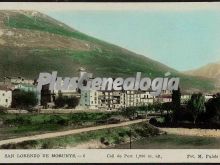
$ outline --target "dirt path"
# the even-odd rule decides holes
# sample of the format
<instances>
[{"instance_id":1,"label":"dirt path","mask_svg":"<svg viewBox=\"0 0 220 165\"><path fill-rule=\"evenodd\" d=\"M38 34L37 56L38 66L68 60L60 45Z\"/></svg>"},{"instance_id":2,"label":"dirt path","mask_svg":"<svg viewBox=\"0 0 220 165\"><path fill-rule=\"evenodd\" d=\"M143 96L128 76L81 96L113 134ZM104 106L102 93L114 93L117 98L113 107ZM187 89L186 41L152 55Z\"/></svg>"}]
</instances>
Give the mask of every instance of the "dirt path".
<instances>
[{"instance_id":1,"label":"dirt path","mask_svg":"<svg viewBox=\"0 0 220 165\"><path fill-rule=\"evenodd\" d=\"M85 128L70 130L66 131L62 131L50 133L41 134L37 135L23 137L11 139L5 140L0 141L0 145L12 143L17 143L25 141L34 140L38 140L42 139L53 138L63 136L75 134L97 130L101 130L102 129L118 127L125 126L145 121L147 120L139 119L141 120L137 120L125 122L117 124L113 124L98 126Z\"/></svg>"},{"instance_id":2,"label":"dirt path","mask_svg":"<svg viewBox=\"0 0 220 165\"><path fill-rule=\"evenodd\" d=\"M212 137L220 137L220 130L210 129L196 129L180 128L159 128L159 129L168 133L169 134L185 135L192 136L197 136Z\"/></svg>"}]
</instances>

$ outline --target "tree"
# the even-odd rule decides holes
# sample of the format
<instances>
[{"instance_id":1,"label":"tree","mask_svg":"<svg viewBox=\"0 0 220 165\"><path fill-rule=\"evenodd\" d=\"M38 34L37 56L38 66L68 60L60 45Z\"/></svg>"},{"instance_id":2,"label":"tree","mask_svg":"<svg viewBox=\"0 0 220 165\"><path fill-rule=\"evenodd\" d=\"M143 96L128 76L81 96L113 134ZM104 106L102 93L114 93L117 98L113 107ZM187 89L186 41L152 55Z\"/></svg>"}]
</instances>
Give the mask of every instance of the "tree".
<instances>
[{"instance_id":1,"label":"tree","mask_svg":"<svg viewBox=\"0 0 220 165\"><path fill-rule=\"evenodd\" d=\"M180 109L181 101L181 95L180 88L177 89L179 90L173 90L172 93L172 102L174 111L178 111Z\"/></svg>"},{"instance_id":2,"label":"tree","mask_svg":"<svg viewBox=\"0 0 220 165\"><path fill-rule=\"evenodd\" d=\"M133 118L134 117L137 110L137 108L135 107L125 107L127 108L123 108L121 112L122 116L129 118Z\"/></svg>"},{"instance_id":3,"label":"tree","mask_svg":"<svg viewBox=\"0 0 220 165\"><path fill-rule=\"evenodd\" d=\"M65 96L63 96L60 92L57 98L56 97L54 104L55 102L55 107L58 108L62 108L66 106L69 108L74 108L78 105L79 101L79 99L77 97L73 96L69 97Z\"/></svg>"},{"instance_id":4,"label":"tree","mask_svg":"<svg viewBox=\"0 0 220 165\"><path fill-rule=\"evenodd\" d=\"M73 96L69 97L66 99L66 102L68 106L68 108L74 108L78 105L79 101L79 99L77 97Z\"/></svg>"},{"instance_id":5,"label":"tree","mask_svg":"<svg viewBox=\"0 0 220 165\"><path fill-rule=\"evenodd\" d=\"M172 93L172 109L173 111L171 119L173 123L174 119L178 120L177 119L177 115L180 109L181 103L181 92L179 87L178 90L173 90Z\"/></svg>"},{"instance_id":6,"label":"tree","mask_svg":"<svg viewBox=\"0 0 220 165\"><path fill-rule=\"evenodd\" d=\"M188 103L188 107L192 114L194 120L193 121L194 124L196 124L196 122L198 115L205 111L205 97L201 94L203 93L199 93L197 94L193 94L191 97L191 98Z\"/></svg>"},{"instance_id":7,"label":"tree","mask_svg":"<svg viewBox=\"0 0 220 165\"><path fill-rule=\"evenodd\" d=\"M206 113L208 118L211 118L216 120L214 121L219 121L220 117L220 95L219 93L213 96L215 97L210 99L206 102L205 107L206 105Z\"/></svg>"},{"instance_id":8,"label":"tree","mask_svg":"<svg viewBox=\"0 0 220 165\"><path fill-rule=\"evenodd\" d=\"M148 110L148 106L146 105L142 105L138 107L137 107L139 111L147 112Z\"/></svg>"},{"instance_id":9,"label":"tree","mask_svg":"<svg viewBox=\"0 0 220 165\"><path fill-rule=\"evenodd\" d=\"M173 106L172 102L164 102L166 103L162 103L162 109L167 111L167 115L168 114L172 113L170 112L173 108Z\"/></svg>"},{"instance_id":10,"label":"tree","mask_svg":"<svg viewBox=\"0 0 220 165\"><path fill-rule=\"evenodd\" d=\"M147 106L148 113L150 111L151 113L154 109L154 107L152 103L149 103Z\"/></svg>"},{"instance_id":11,"label":"tree","mask_svg":"<svg viewBox=\"0 0 220 165\"><path fill-rule=\"evenodd\" d=\"M54 101L55 107L57 108L61 108L65 106L66 104L65 97L61 95L63 94L59 93L58 96Z\"/></svg>"},{"instance_id":12,"label":"tree","mask_svg":"<svg viewBox=\"0 0 220 165\"><path fill-rule=\"evenodd\" d=\"M15 108L30 108L36 106L38 102L37 95L37 94L31 91L25 91L21 90L17 89L19 90L14 90L13 92L12 103L12 107Z\"/></svg>"},{"instance_id":13,"label":"tree","mask_svg":"<svg viewBox=\"0 0 220 165\"><path fill-rule=\"evenodd\" d=\"M153 105L155 112L159 112L158 111L161 113L161 117L163 115L162 102L161 104L158 100L157 102L154 102Z\"/></svg>"}]
</instances>

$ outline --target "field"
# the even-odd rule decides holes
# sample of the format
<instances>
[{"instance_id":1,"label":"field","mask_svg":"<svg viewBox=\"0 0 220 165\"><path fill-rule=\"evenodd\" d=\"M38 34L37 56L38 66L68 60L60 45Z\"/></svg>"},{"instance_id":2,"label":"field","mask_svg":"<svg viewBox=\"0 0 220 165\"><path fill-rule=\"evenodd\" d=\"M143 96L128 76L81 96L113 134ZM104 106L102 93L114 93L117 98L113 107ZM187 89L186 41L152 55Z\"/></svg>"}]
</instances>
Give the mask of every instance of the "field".
<instances>
[{"instance_id":1,"label":"field","mask_svg":"<svg viewBox=\"0 0 220 165\"><path fill-rule=\"evenodd\" d=\"M220 149L220 138L210 137L189 136L178 135L170 134L165 135L158 136L151 138L147 138L136 141L132 143L132 148L135 149ZM129 144L122 144L114 147L114 148L121 149L125 149L130 147Z\"/></svg>"},{"instance_id":2,"label":"field","mask_svg":"<svg viewBox=\"0 0 220 165\"><path fill-rule=\"evenodd\" d=\"M128 126L113 128L109 128L72 135L63 136L54 138L47 139L26 141L16 144L3 145L2 148L130 148L129 140L132 135L132 148L142 149L157 149L161 148L166 149L220 149L220 136L212 137L214 131L218 135L220 131L213 130L193 129L179 128L175 129L161 128L162 131L166 131L168 133L160 135L159 130L154 128L147 124L139 124L135 124ZM69 130L71 129L88 127L96 125L96 121L103 120L113 116L119 116L117 112L104 113L98 112L81 112L83 113L65 114L24 114L20 115L0 113L0 121L4 123L0 126L0 140L25 136L51 132Z\"/></svg>"},{"instance_id":3,"label":"field","mask_svg":"<svg viewBox=\"0 0 220 165\"><path fill-rule=\"evenodd\" d=\"M87 127L96 125L96 122L100 120L104 120L113 116L117 116L119 114L116 112L107 113L103 113L95 112L91 113L85 112L81 112L83 113L65 114L58 114L60 115L52 114L19 114L0 114L0 119L3 123L0 127L0 140L24 136L37 134L55 131L64 130Z\"/></svg>"},{"instance_id":4,"label":"field","mask_svg":"<svg viewBox=\"0 0 220 165\"><path fill-rule=\"evenodd\" d=\"M82 144L95 141L101 144L105 147L114 146L112 145L124 143L128 141L131 134L132 134L133 140L136 139L136 140L145 137L155 136L159 135L159 130L153 127L146 123L137 123L139 124L134 124L127 126L111 128L104 129L87 132L82 133L74 135L70 135L58 137L48 139L36 140L32 140L26 141L19 143L13 144L5 144L0 147L0 148L9 149L16 149L41 148L45 149L52 148L74 148ZM96 149L96 146L92 146L95 147Z\"/></svg>"}]
</instances>

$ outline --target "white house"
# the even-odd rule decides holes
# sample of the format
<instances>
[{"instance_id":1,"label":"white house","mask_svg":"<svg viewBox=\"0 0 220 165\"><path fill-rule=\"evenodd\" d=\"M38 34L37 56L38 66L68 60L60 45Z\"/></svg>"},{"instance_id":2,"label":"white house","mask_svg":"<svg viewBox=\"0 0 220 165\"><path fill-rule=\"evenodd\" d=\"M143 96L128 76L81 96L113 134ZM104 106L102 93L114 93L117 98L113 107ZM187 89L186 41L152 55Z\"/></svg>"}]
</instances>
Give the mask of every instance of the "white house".
<instances>
[{"instance_id":1,"label":"white house","mask_svg":"<svg viewBox=\"0 0 220 165\"><path fill-rule=\"evenodd\" d=\"M208 101L208 100L213 98L213 94L206 94L205 96L205 100Z\"/></svg>"},{"instance_id":2,"label":"white house","mask_svg":"<svg viewBox=\"0 0 220 165\"><path fill-rule=\"evenodd\" d=\"M148 105L150 103L151 105L154 101L154 99L155 97L151 95L149 91L145 92L141 92L140 95L140 99L141 105Z\"/></svg>"},{"instance_id":3,"label":"white house","mask_svg":"<svg viewBox=\"0 0 220 165\"><path fill-rule=\"evenodd\" d=\"M27 84L34 84L34 80L26 79L22 77L4 77L4 81L5 83L18 84L24 83Z\"/></svg>"},{"instance_id":4,"label":"white house","mask_svg":"<svg viewBox=\"0 0 220 165\"><path fill-rule=\"evenodd\" d=\"M184 94L182 95L181 96L181 103L183 104L187 102L189 99L190 101L191 95L189 94Z\"/></svg>"},{"instance_id":5,"label":"white house","mask_svg":"<svg viewBox=\"0 0 220 165\"><path fill-rule=\"evenodd\" d=\"M11 106L12 100L12 90L6 87L2 87L4 86L0 87L0 106L5 107L7 108Z\"/></svg>"},{"instance_id":6,"label":"white house","mask_svg":"<svg viewBox=\"0 0 220 165\"><path fill-rule=\"evenodd\" d=\"M82 89L81 94L79 105L81 107L91 109L98 109L99 100L98 99L98 91L93 90L89 90L87 91L83 90Z\"/></svg>"}]
</instances>

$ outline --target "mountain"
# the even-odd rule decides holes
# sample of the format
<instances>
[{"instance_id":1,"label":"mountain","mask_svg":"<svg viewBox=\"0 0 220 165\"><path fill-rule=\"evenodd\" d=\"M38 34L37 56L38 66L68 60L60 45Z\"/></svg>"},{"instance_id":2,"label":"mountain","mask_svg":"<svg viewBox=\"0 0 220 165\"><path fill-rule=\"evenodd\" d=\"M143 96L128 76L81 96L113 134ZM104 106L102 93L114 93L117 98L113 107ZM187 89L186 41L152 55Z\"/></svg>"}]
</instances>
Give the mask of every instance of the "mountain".
<instances>
[{"instance_id":1,"label":"mountain","mask_svg":"<svg viewBox=\"0 0 220 165\"><path fill-rule=\"evenodd\" d=\"M220 62L215 62L217 63L211 63L197 69L184 72L186 74L196 76L206 77L209 78L220 79Z\"/></svg>"},{"instance_id":2,"label":"mountain","mask_svg":"<svg viewBox=\"0 0 220 165\"><path fill-rule=\"evenodd\" d=\"M94 73L95 76L112 76L114 77L119 76L126 77L135 75L137 71L141 72L146 76L153 78L163 76L166 72L170 72L172 76L177 76L181 78L180 83L182 89L190 91L210 91L216 89L212 79L185 75L165 65L146 57L109 43L100 40L82 33L42 13L35 11L14 11L2 10L0 13L0 77L9 76L23 76L27 78L37 78L40 72L45 72L58 71L58 76L76 76L80 67L84 67L90 72Z\"/></svg>"}]
</instances>

